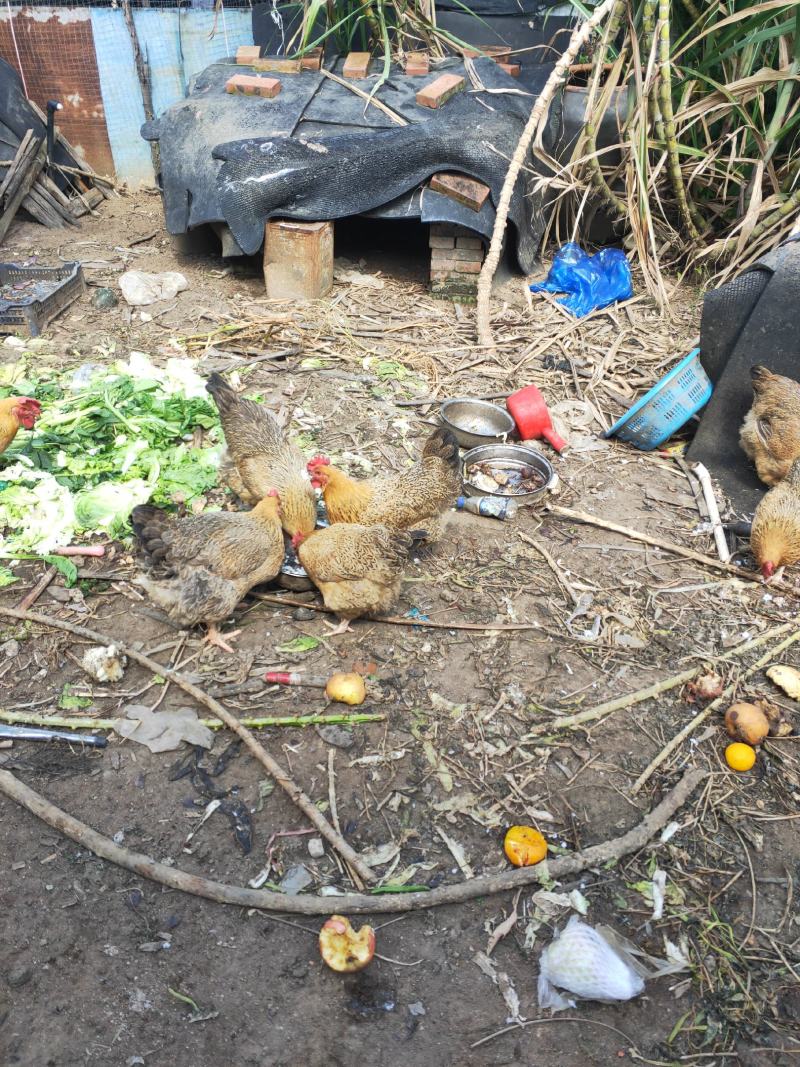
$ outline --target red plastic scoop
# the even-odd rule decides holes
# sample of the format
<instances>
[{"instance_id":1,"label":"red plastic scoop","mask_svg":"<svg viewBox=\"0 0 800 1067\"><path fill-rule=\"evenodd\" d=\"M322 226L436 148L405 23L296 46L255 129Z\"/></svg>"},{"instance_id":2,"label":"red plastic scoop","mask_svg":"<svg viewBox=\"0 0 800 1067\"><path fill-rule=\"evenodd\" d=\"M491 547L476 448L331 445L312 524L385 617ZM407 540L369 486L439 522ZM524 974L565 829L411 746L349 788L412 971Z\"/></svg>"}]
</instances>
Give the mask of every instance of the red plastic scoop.
<instances>
[{"instance_id":1,"label":"red plastic scoop","mask_svg":"<svg viewBox=\"0 0 800 1067\"><path fill-rule=\"evenodd\" d=\"M530 385L507 397L506 406L514 419L522 440L545 439L559 454L568 444L555 432L552 421L542 394L536 386Z\"/></svg>"}]
</instances>

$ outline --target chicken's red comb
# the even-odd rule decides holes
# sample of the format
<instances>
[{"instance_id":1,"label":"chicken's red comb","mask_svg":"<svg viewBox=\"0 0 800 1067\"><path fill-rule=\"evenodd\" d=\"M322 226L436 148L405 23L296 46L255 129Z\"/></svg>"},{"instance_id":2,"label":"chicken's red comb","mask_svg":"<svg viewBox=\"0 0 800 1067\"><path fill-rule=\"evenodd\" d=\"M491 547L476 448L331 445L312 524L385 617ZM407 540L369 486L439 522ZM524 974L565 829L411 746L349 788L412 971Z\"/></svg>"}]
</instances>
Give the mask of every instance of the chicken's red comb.
<instances>
[{"instance_id":1,"label":"chicken's red comb","mask_svg":"<svg viewBox=\"0 0 800 1067\"><path fill-rule=\"evenodd\" d=\"M267 497L278 497L279 495L278 490L274 488L270 488L267 493Z\"/></svg>"},{"instance_id":2,"label":"chicken's red comb","mask_svg":"<svg viewBox=\"0 0 800 1067\"><path fill-rule=\"evenodd\" d=\"M41 413L41 403L34 398L22 396L17 398L18 406L30 407L39 413Z\"/></svg>"},{"instance_id":3,"label":"chicken's red comb","mask_svg":"<svg viewBox=\"0 0 800 1067\"><path fill-rule=\"evenodd\" d=\"M316 466L323 465L330 465L331 461L330 458L324 455L319 455L312 458L307 464L307 469L310 469Z\"/></svg>"}]
</instances>

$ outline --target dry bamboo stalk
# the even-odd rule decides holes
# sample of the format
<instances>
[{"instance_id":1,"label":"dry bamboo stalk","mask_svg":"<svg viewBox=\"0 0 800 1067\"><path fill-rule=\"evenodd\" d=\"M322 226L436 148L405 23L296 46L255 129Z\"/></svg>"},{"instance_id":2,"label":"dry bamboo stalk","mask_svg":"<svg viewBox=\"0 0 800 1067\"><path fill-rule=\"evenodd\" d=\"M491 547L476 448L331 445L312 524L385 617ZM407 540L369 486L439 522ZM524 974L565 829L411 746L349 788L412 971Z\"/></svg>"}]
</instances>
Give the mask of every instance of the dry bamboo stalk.
<instances>
[{"instance_id":1,"label":"dry bamboo stalk","mask_svg":"<svg viewBox=\"0 0 800 1067\"><path fill-rule=\"evenodd\" d=\"M106 646L114 644L123 654L177 685L205 706L242 740L245 745L315 827L355 870L366 883L374 882L376 876L341 835L334 829L304 792L283 769L246 727L219 702L176 671L161 664L133 648L90 629L42 614L0 607L0 615L32 622L71 633Z\"/></svg>"},{"instance_id":2,"label":"dry bamboo stalk","mask_svg":"<svg viewBox=\"0 0 800 1067\"><path fill-rule=\"evenodd\" d=\"M366 93L353 84L333 73L321 66L320 73L325 77L348 89L358 96L365 100L367 105L372 105L385 114L394 122L399 125L404 126L409 125L408 121L391 108L371 95Z\"/></svg>"},{"instance_id":3,"label":"dry bamboo stalk","mask_svg":"<svg viewBox=\"0 0 800 1067\"><path fill-rule=\"evenodd\" d=\"M364 723L385 721L385 716L381 714L358 713L354 714L337 714L313 714L298 716L268 716L242 717L239 722L250 729L261 729L275 727L295 727L300 728L310 725L355 725ZM29 712L14 712L0 709L0 722L16 725L24 725L67 729L116 730L119 719L97 718L86 716L63 716L52 714L36 714ZM220 729L225 725L220 719L200 719L201 724L212 730Z\"/></svg>"},{"instance_id":4,"label":"dry bamboo stalk","mask_svg":"<svg viewBox=\"0 0 800 1067\"><path fill-rule=\"evenodd\" d=\"M701 485L708 514L712 527L718 554L721 562L726 563L730 561L731 555L727 542L709 473L703 464L696 463L693 469L695 474Z\"/></svg>"},{"instance_id":5,"label":"dry bamboo stalk","mask_svg":"<svg viewBox=\"0 0 800 1067\"><path fill-rule=\"evenodd\" d=\"M333 909L348 914L407 912L461 902L537 883L558 880L614 862L641 849L668 824L694 791L709 776L705 770L694 769L686 772L674 788L633 828L620 836L569 855L558 856L547 863L481 876L456 884L441 886L431 891L381 895L347 894L334 897L292 896L261 890L254 890L217 882L156 862L152 858L121 846L60 809L20 781L8 771L0 770L0 791L50 826L101 858L165 886L218 902L240 907L307 915L329 915Z\"/></svg>"},{"instance_id":6,"label":"dry bamboo stalk","mask_svg":"<svg viewBox=\"0 0 800 1067\"><path fill-rule=\"evenodd\" d=\"M603 0L588 19L573 31L567 48L554 68L532 110L511 160L496 209L496 216L489 251L480 273L477 294L477 332L480 343L495 348L490 321L490 302L492 281L499 262L513 190L535 135L546 120L550 104L558 88L565 79L569 67L601 21L613 10L616 0Z\"/></svg>"},{"instance_id":7,"label":"dry bamboo stalk","mask_svg":"<svg viewBox=\"0 0 800 1067\"><path fill-rule=\"evenodd\" d=\"M665 692L691 681L706 668L701 664L696 667L679 673L642 689L577 713L533 726L519 742L523 743L533 737L552 733L556 730L573 728L604 717L612 713L655 698ZM726 662L755 649L792 628L795 623L787 623L770 630L755 639L744 642L719 657L709 657L708 662Z\"/></svg>"},{"instance_id":8,"label":"dry bamboo stalk","mask_svg":"<svg viewBox=\"0 0 800 1067\"><path fill-rule=\"evenodd\" d=\"M557 517L598 527L694 561L715 570L734 575L740 579L758 583L764 582L760 572L745 570L684 547L589 514L553 505L546 505L546 510ZM791 595L798 596L798 591L786 583L770 582L770 589L778 589Z\"/></svg>"},{"instance_id":9,"label":"dry bamboo stalk","mask_svg":"<svg viewBox=\"0 0 800 1067\"><path fill-rule=\"evenodd\" d=\"M692 732L714 712L727 703L741 682L746 680L800 639L800 628L770 650L738 678L735 683L727 687L721 695L700 712L666 744L640 775L631 788L631 795L636 795L641 788L649 779L653 773Z\"/></svg>"}]
</instances>

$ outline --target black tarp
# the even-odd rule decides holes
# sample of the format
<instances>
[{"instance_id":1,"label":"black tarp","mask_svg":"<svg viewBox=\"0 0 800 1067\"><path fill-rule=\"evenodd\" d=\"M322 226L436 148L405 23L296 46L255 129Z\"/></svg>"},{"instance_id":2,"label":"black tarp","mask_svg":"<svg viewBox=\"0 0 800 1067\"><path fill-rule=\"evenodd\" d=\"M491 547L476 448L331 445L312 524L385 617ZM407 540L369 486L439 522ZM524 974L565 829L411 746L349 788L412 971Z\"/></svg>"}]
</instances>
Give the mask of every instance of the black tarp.
<instances>
[{"instance_id":1,"label":"black tarp","mask_svg":"<svg viewBox=\"0 0 800 1067\"><path fill-rule=\"evenodd\" d=\"M365 214L420 218L426 222L456 222L489 238L504 174L531 109L552 68L542 64L527 64L522 79L511 78L489 59L476 60L473 67L485 90L461 92L438 111L416 105L416 91L443 72L466 74L462 60L450 59L438 65L428 78L408 77L396 66L378 93L379 99L409 122L401 127L346 88L315 72L282 76L282 92L273 100L225 94L224 85L231 74L243 71L230 62L215 63L196 78L188 98L142 128L145 138L159 141L162 164L161 177L168 231L176 235L210 221L227 223L244 253L253 253L262 245L265 220L273 216L318 220ZM531 159L515 187L509 216L518 266L526 274L533 269L542 226L547 183L538 181L545 171ZM451 170L474 177L491 187L491 200L479 214L421 188L434 173ZM560 127L560 100L552 107L544 144L553 147ZM375 75L358 86L368 92L374 83ZM339 74L344 60L338 59L332 69Z\"/></svg>"},{"instance_id":2,"label":"black tarp","mask_svg":"<svg viewBox=\"0 0 800 1067\"><path fill-rule=\"evenodd\" d=\"M717 479L736 510L743 514L751 514L766 488L758 479L754 468L739 445L739 430L752 401L750 367L759 363L776 373L800 380L800 239L787 242L729 283L709 293L705 298L701 323L701 360L715 387L687 454L690 460L703 463Z\"/></svg>"}]
</instances>

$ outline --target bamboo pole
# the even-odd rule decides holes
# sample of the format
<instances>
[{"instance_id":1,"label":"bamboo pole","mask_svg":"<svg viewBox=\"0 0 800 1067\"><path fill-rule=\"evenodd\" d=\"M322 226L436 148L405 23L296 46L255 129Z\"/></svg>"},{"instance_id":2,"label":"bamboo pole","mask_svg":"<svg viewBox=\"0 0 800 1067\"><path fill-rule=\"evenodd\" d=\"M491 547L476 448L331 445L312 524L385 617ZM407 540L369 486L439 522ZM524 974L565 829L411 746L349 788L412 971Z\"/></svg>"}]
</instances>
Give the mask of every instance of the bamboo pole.
<instances>
[{"instance_id":1,"label":"bamboo pole","mask_svg":"<svg viewBox=\"0 0 800 1067\"><path fill-rule=\"evenodd\" d=\"M800 640L800 628L771 649L737 679L735 683L727 687L721 695L700 712L666 744L644 770L631 788L631 795L636 795L653 773L680 745L692 732L716 711L723 707L729 701L741 682L746 681L772 660Z\"/></svg>"},{"instance_id":2,"label":"bamboo pole","mask_svg":"<svg viewBox=\"0 0 800 1067\"><path fill-rule=\"evenodd\" d=\"M668 170L682 220L692 242L696 245L700 243L700 237L683 181L672 99L670 28L670 0L659 0L659 94L660 108L663 119L667 156Z\"/></svg>"},{"instance_id":3,"label":"bamboo pole","mask_svg":"<svg viewBox=\"0 0 800 1067\"><path fill-rule=\"evenodd\" d=\"M479 277L477 293L476 323L479 342L493 350L494 344L490 321L490 302L492 281L499 263L512 195L520 172L527 156L534 137L546 121L550 105L559 86L565 81L569 67L597 27L614 8L616 0L603 0L588 19L573 31L567 48L551 73L532 110L509 165L496 209L496 216L489 251Z\"/></svg>"},{"instance_id":4,"label":"bamboo pole","mask_svg":"<svg viewBox=\"0 0 800 1067\"><path fill-rule=\"evenodd\" d=\"M520 745L535 736L548 735L558 730L571 729L602 718L617 711L630 708L637 704L650 700L668 691L691 681L706 668L704 663L634 692L577 713L534 725L520 740ZM746 654L788 631L796 624L785 623L768 631L755 639L743 642L723 655L716 657L709 656L707 662L722 663Z\"/></svg>"},{"instance_id":5,"label":"bamboo pole","mask_svg":"<svg viewBox=\"0 0 800 1067\"><path fill-rule=\"evenodd\" d=\"M364 713L348 714L342 714L294 716L267 716L245 717L237 720L244 726L250 729L262 729L274 727L295 727L300 728L313 725L357 725L367 723L385 721L385 715ZM120 720L111 718L97 718L86 716L61 716L53 714L36 714L29 712L14 712L0 709L0 722L16 725L24 725L65 729L88 729L97 731L116 730ZM201 724L212 730L220 729L225 725L220 719L200 719Z\"/></svg>"}]
</instances>

